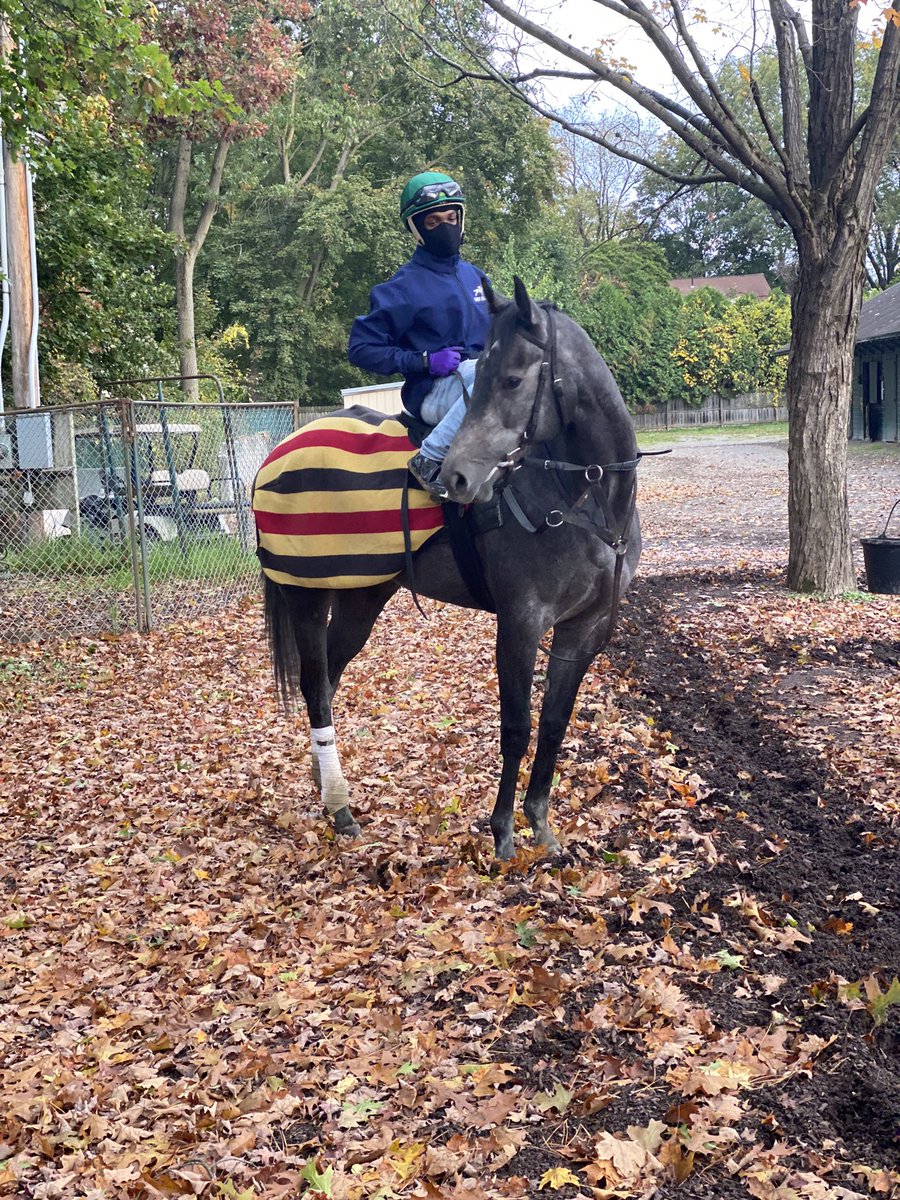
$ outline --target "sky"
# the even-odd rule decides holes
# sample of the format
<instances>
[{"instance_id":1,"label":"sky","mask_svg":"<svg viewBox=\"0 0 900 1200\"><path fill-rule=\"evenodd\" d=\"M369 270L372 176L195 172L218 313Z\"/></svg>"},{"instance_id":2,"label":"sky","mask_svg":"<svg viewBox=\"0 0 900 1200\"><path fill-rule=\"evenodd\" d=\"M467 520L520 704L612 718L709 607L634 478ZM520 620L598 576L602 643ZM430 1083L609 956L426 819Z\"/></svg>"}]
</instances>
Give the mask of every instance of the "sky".
<instances>
[{"instance_id":1,"label":"sky","mask_svg":"<svg viewBox=\"0 0 900 1200\"><path fill-rule=\"evenodd\" d=\"M526 15L591 53L605 38L614 38L613 53L627 59L639 81L672 95L676 92L670 70L645 37L631 22L612 13L593 0L517 0ZM718 63L730 54L745 53L766 40L770 20L767 0L692 0L690 11L704 10L706 21L690 25L693 36L711 62ZM583 84L559 81L545 84L545 93L555 106L583 93ZM883 22L883 3L861 4L859 12L859 28L862 37ZM530 65L572 66L565 60L552 61L552 51L540 44L527 57ZM610 88L600 87L598 107L609 109L622 102L621 94ZM811 14L811 0L787 0L804 18Z\"/></svg>"},{"instance_id":2,"label":"sky","mask_svg":"<svg viewBox=\"0 0 900 1200\"><path fill-rule=\"evenodd\" d=\"M670 70L646 38L632 23L603 8L593 0L564 0L551 4L544 0L524 0L521 6L526 15L590 53L607 39L613 39L613 45L604 47L605 54L624 58L638 80L661 91L674 93L675 87ZM719 60L747 40L751 25L751 16L746 3L732 5L721 0L709 0L703 6L709 18L705 23L692 26L692 34L712 60ZM583 93L584 86L574 82L557 81L545 85L546 96L557 105ZM531 65L572 66L562 59L554 61L552 51L541 44L527 55ZM597 91L600 107L610 108L622 102L620 92L601 86Z\"/></svg>"}]
</instances>

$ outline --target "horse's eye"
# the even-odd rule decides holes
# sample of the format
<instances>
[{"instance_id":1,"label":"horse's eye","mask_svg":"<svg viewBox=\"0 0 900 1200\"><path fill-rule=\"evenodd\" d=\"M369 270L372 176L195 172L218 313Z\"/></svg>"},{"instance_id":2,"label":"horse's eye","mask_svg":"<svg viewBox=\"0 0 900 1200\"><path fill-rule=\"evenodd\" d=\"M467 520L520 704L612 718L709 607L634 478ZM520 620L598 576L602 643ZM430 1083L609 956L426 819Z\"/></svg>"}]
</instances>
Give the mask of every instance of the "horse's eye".
<instances>
[{"instance_id":1,"label":"horse's eye","mask_svg":"<svg viewBox=\"0 0 900 1200\"><path fill-rule=\"evenodd\" d=\"M507 390L515 390L520 385L522 381L521 377L513 376L508 376L504 382L504 385Z\"/></svg>"}]
</instances>

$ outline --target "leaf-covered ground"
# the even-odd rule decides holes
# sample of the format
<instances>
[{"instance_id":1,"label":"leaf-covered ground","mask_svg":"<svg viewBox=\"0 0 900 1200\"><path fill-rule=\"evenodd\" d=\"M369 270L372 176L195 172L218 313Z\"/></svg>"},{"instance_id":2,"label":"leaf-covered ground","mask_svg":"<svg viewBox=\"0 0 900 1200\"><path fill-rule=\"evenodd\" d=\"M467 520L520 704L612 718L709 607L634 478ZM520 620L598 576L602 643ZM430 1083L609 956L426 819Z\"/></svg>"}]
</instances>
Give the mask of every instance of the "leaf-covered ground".
<instances>
[{"instance_id":1,"label":"leaf-covered ground","mask_svg":"<svg viewBox=\"0 0 900 1200\"><path fill-rule=\"evenodd\" d=\"M256 606L151 635L0 646L2 856L0 874L0 1195L31 1198L244 1197L623 1197L825 1200L894 1196L900 1188L898 833L900 805L900 600L882 596L823 603L784 592L784 449L756 444L688 447L641 469L648 551L615 644L586 680L564 748L554 814L567 854L560 865L537 857L522 829L520 857L497 868L484 820L499 771L491 619L432 605L428 624L400 597L347 677L337 713L343 760L365 828L361 842L335 842L312 800L305 731L276 712ZM900 479L898 457L855 454L850 494L856 534L876 532Z\"/></svg>"}]
</instances>

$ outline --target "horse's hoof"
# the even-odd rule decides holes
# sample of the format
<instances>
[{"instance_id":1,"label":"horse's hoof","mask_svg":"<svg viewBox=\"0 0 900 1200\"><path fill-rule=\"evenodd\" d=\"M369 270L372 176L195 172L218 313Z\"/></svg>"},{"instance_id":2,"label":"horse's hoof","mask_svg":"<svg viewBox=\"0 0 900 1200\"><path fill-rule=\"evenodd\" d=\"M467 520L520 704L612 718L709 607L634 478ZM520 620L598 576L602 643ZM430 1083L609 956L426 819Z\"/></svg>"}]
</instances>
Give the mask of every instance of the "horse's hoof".
<instances>
[{"instance_id":1,"label":"horse's hoof","mask_svg":"<svg viewBox=\"0 0 900 1200\"><path fill-rule=\"evenodd\" d=\"M514 841L510 838L495 844L495 857L499 860L504 861L508 861L514 858L515 854Z\"/></svg>"},{"instance_id":2,"label":"horse's hoof","mask_svg":"<svg viewBox=\"0 0 900 1200\"><path fill-rule=\"evenodd\" d=\"M342 836L350 838L355 838L361 836L361 828L354 818L348 806L345 806L333 814L333 819L335 831Z\"/></svg>"},{"instance_id":3,"label":"horse's hoof","mask_svg":"<svg viewBox=\"0 0 900 1200\"><path fill-rule=\"evenodd\" d=\"M556 857L564 853L561 843L552 835L537 843L543 847L548 857Z\"/></svg>"}]
</instances>

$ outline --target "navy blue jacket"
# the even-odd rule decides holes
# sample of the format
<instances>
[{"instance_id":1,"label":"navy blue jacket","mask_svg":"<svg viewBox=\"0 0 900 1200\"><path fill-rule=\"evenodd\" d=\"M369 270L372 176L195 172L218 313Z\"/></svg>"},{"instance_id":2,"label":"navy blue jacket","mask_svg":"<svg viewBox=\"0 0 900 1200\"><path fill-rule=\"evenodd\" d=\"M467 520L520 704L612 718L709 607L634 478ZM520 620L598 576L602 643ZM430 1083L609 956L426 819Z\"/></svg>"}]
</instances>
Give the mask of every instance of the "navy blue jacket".
<instances>
[{"instance_id":1,"label":"navy blue jacket","mask_svg":"<svg viewBox=\"0 0 900 1200\"><path fill-rule=\"evenodd\" d=\"M463 347L464 357L475 358L484 350L490 318L482 286L482 272L460 257L438 258L419 246L408 261L390 279L370 290L370 313L356 318L351 329L348 351L350 362L365 370L384 375L402 374L405 378L402 393L404 407L418 417L422 401L436 382L423 363L423 354L452 346Z\"/></svg>"}]
</instances>

